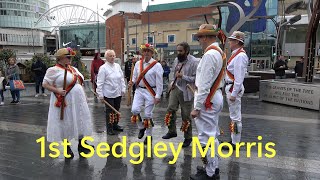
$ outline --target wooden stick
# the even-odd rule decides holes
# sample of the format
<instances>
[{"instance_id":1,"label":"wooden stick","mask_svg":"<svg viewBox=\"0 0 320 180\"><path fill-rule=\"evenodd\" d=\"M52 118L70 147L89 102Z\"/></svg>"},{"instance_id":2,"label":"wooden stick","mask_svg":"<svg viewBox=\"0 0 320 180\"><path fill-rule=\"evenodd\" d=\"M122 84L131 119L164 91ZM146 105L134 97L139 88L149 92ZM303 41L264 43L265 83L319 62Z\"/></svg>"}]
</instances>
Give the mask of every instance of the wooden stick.
<instances>
[{"instance_id":1,"label":"wooden stick","mask_svg":"<svg viewBox=\"0 0 320 180\"><path fill-rule=\"evenodd\" d=\"M176 76L172 84L172 85L169 90L168 93L169 95L170 93L173 89L174 89L176 81L177 81L177 77ZM180 68L178 72L179 73L180 73L185 63L183 63Z\"/></svg>"},{"instance_id":2,"label":"wooden stick","mask_svg":"<svg viewBox=\"0 0 320 180\"><path fill-rule=\"evenodd\" d=\"M194 95L195 91L190 85L190 84L185 85L187 86L187 89L188 87L190 91L191 91Z\"/></svg>"},{"instance_id":3,"label":"wooden stick","mask_svg":"<svg viewBox=\"0 0 320 180\"><path fill-rule=\"evenodd\" d=\"M63 120L64 118L65 101L65 96L63 96L62 99L61 109L60 116L60 120ZM68 65L66 63L65 67L64 78L63 86L63 90L66 90L66 86L67 72Z\"/></svg>"},{"instance_id":4,"label":"wooden stick","mask_svg":"<svg viewBox=\"0 0 320 180\"><path fill-rule=\"evenodd\" d=\"M114 107L105 100L103 100L104 103L114 111L118 114L121 115L121 113L117 111ZM99 97L98 94L91 89L90 89L93 94L98 98Z\"/></svg>"}]
</instances>

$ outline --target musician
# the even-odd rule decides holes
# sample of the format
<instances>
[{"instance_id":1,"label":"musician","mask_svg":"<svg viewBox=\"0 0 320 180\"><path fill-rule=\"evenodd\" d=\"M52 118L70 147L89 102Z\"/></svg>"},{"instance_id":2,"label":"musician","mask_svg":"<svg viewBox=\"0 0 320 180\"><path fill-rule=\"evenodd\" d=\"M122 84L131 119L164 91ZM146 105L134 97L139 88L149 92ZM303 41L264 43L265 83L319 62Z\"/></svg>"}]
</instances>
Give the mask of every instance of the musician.
<instances>
[{"instance_id":1,"label":"musician","mask_svg":"<svg viewBox=\"0 0 320 180\"><path fill-rule=\"evenodd\" d=\"M175 78L173 82L170 90L169 99L169 104L167 109L167 113L165 117L165 123L168 127L169 130L167 134L162 137L164 139L168 139L172 138L177 137L176 122L176 112L180 104L181 110L182 124L180 129L184 134L184 138L183 147L189 146L192 141L192 133L191 118L190 114L193 108L193 92L187 87L188 83L193 89L195 86L194 84L196 75L196 71L198 64L198 62L195 57L189 54L190 50L190 46L185 41L177 45L177 57L174 62L174 72Z\"/></svg>"},{"instance_id":2,"label":"musician","mask_svg":"<svg viewBox=\"0 0 320 180\"><path fill-rule=\"evenodd\" d=\"M152 130L154 125L152 120L153 116L153 110L154 106L160 102L160 100L163 88L163 69L160 63L159 63L152 57L156 51L153 46L154 45L147 44L141 45L140 49L143 51L143 56L144 58L136 62L134 69L133 75L132 82L129 82L129 85L136 84L136 89L131 110L133 114L131 118L132 122L137 124L139 131L138 138L140 139L146 134L148 136L152 136ZM140 114L142 106L144 106L144 114L145 116L143 120L140 115ZM147 137L146 137L143 143L147 144Z\"/></svg>"},{"instance_id":3,"label":"musician","mask_svg":"<svg viewBox=\"0 0 320 180\"><path fill-rule=\"evenodd\" d=\"M66 139L69 141L73 139L79 139L78 150L80 156L80 152L88 153L88 149L81 146L81 141L84 136L90 136L92 133L92 128L91 113L89 110L85 93L83 87L83 75L79 72L77 68L71 66L70 64L72 57L74 57L76 53L70 48L62 48L57 51L55 55L57 59L57 64L47 70L43 82L43 87L52 92L51 94L48 117L47 134L47 142L58 142ZM67 148L67 153L71 156L65 158L73 158L74 155L69 145ZM62 121L60 118L62 111L64 112ZM62 88L65 87L65 90Z\"/></svg>"}]
</instances>

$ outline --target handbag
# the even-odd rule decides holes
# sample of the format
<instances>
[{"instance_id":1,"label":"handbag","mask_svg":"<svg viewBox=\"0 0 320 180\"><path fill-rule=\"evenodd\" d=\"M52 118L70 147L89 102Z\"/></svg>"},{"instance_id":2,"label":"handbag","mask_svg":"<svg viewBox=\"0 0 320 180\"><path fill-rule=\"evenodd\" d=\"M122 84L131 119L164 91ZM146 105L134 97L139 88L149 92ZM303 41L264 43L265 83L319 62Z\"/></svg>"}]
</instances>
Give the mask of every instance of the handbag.
<instances>
[{"instance_id":1,"label":"handbag","mask_svg":"<svg viewBox=\"0 0 320 180\"><path fill-rule=\"evenodd\" d=\"M11 80L9 81L10 89L10 90L14 90L12 91L17 90L25 90L25 85L24 87L23 81L19 80Z\"/></svg>"}]
</instances>

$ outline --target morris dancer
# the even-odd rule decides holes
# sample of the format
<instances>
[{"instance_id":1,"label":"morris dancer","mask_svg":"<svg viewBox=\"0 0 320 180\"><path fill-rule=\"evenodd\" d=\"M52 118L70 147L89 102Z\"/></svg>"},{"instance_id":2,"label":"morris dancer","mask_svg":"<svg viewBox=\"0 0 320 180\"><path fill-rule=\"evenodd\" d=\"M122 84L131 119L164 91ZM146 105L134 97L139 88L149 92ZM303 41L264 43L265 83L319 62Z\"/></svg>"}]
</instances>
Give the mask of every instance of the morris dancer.
<instances>
[{"instance_id":1,"label":"morris dancer","mask_svg":"<svg viewBox=\"0 0 320 180\"><path fill-rule=\"evenodd\" d=\"M225 54L216 43L217 36L219 37L222 32L217 29L215 25L203 24L200 27L196 35L201 46L204 51L204 54L197 68L195 84L197 89L196 89L194 97L194 109L191 113L191 117L195 118L195 123L198 130L198 138L203 148L206 146L210 137L215 137L215 156L211 158L211 146L209 149L205 157L201 158L204 164L203 167L198 167L197 170L198 170L197 174L191 176L191 179L201 180L210 179L214 179L219 177L218 158L217 154L218 150L219 142L217 138L219 131L218 123L219 119L219 114L223 108L223 100L222 91L225 66Z\"/></svg>"},{"instance_id":2,"label":"morris dancer","mask_svg":"<svg viewBox=\"0 0 320 180\"><path fill-rule=\"evenodd\" d=\"M92 133L92 127L91 114L89 110L83 86L83 75L74 67L70 66L71 59L76 53L70 48L63 48L58 50L55 55L57 58L57 64L53 67L49 68L46 73L43 82L43 87L52 92L51 95L48 117L47 136L47 142L57 142L66 139L70 141L72 138L79 139L78 150L80 156L81 151L86 153L89 151L81 145L81 141L84 136L90 136ZM70 156L65 158L73 158L74 155L69 145L67 148L67 152ZM64 112L63 120L60 120L60 113ZM64 80L65 78L66 89L63 91ZM66 72L66 79L65 77Z\"/></svg>"},{"instance_id":3,"label":"morris dancer","mask_svg":"<svg viewBox=\"0 0 320 180\"><path fill-rule=\"evenodd\" d=\"M235 31L230 37L228 37L231 50L232 50L232 54L230 58L227 63L227 68L225 78L226 86L225 90L227 97L227 101L229 109L230 117L231 122L229 126L230 128L232 141L228 143L230 143L235 150L235 144L240 142L241 138L242 127L241 116L241 98L244 93L244 88L243 83L247 69L248 62L248 58L243 48L245 34L239 31ZM229 150L228 146L223 146L223 150Z\"/></svg>"},{"instance_id":4,"label":"morris dancer","mask_svg":"<svg viewBox=\"0 0 320 180\"><path fill-rule=\"evenodd\" d=\"M154 106L160 102L160 100L163 88L163 69L160 63L153 59L152 57L155 52L155 50L153 46L149 44L144 44L146 45L141 45L140 49L142 50L144 59L137 61L135 65L133 75L132 82L129 82L129 85L131 85L135 82L136 88L132 106L132 111L133 115L130 120L134 123L137 123L139 130L138 138L140 139L146 134L148 136L152 136L152 130L154 125L152 120L153 114L152 109L153 111ZM140 115L141 109L144 104L144 108L145 106L144 113L144 119L142 119ZM147 138L146 136L144 143L147 144Z\"/></svg>"},{"instance_id":5,"label":"morris dancer","mask_svg":"<svg viewBox=\"0 0 320 180\"><path fill-rule=\"evenodd\" d=\"M192 133L191 118L190 114L193 108L193 93L187 87L188 83L192 87L194 87L197 66L198 62L195 57L189 54L190 50L190 46L185 41L177 45L177 52L178 54L176 59L175 59L173 67L175 67L174 72L175 76L175 80L172 82L171 89L169 97L169 104L167 109L167 113L165 117L165 123L169 129L168 133L161 138L168 139L172 138L177 137L176 122L176 112L180 104L181 107L182 125L180 129L184 134L184 138L183 147L188 147L192 141Z\"/></svg>"},{"instance_id":6,"label":"morris dancer","mask_svg":"<svg viewBox=\"0 0 320 180\"><path fill-rule=\"evenodd\" d=\"M112 107L114 107L119 112L122 97L125 93L126 89L123 73L119 64L114 63L115 59L115 54L114 50L107 50L105 53L106 63L100 67L97 79L97 93L100 99L103 103L105 99ZM107 135L115 135L114 130L119 131L123 131L122 127L118 125L120 118L119 114L115 113L110 107L106 105L106 113Z\"/></svg>"}]
</instances>

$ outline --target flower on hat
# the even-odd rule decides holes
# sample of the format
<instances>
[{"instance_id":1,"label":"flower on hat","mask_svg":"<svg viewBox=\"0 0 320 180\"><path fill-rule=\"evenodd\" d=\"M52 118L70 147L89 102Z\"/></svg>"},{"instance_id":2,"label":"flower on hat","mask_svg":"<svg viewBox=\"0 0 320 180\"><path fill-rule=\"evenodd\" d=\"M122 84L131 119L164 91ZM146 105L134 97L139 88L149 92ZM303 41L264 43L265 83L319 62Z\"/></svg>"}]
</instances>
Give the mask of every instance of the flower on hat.
<instances>
[{"instance_id":1,"label":"flower on hat","mask_svg":"<svg viewBox=\"0 0 320 180\"><path fill-rule=\"evenodd\" d=\"M68 47L66 49L68 50L70 55L75 56L76 54L75 50L74 52L72 48Z\"/></svg>"},{"instance_id":2,"label":"flower on hat","mask_svg":"<svg viewBox=\"0 0 320 180\"><path fill-rule=\"evenodd\" d=\"M150 47L150 44L146 43L148 44L145 44L145 47L148 48Z\"/></svg>"}]
</instances>

